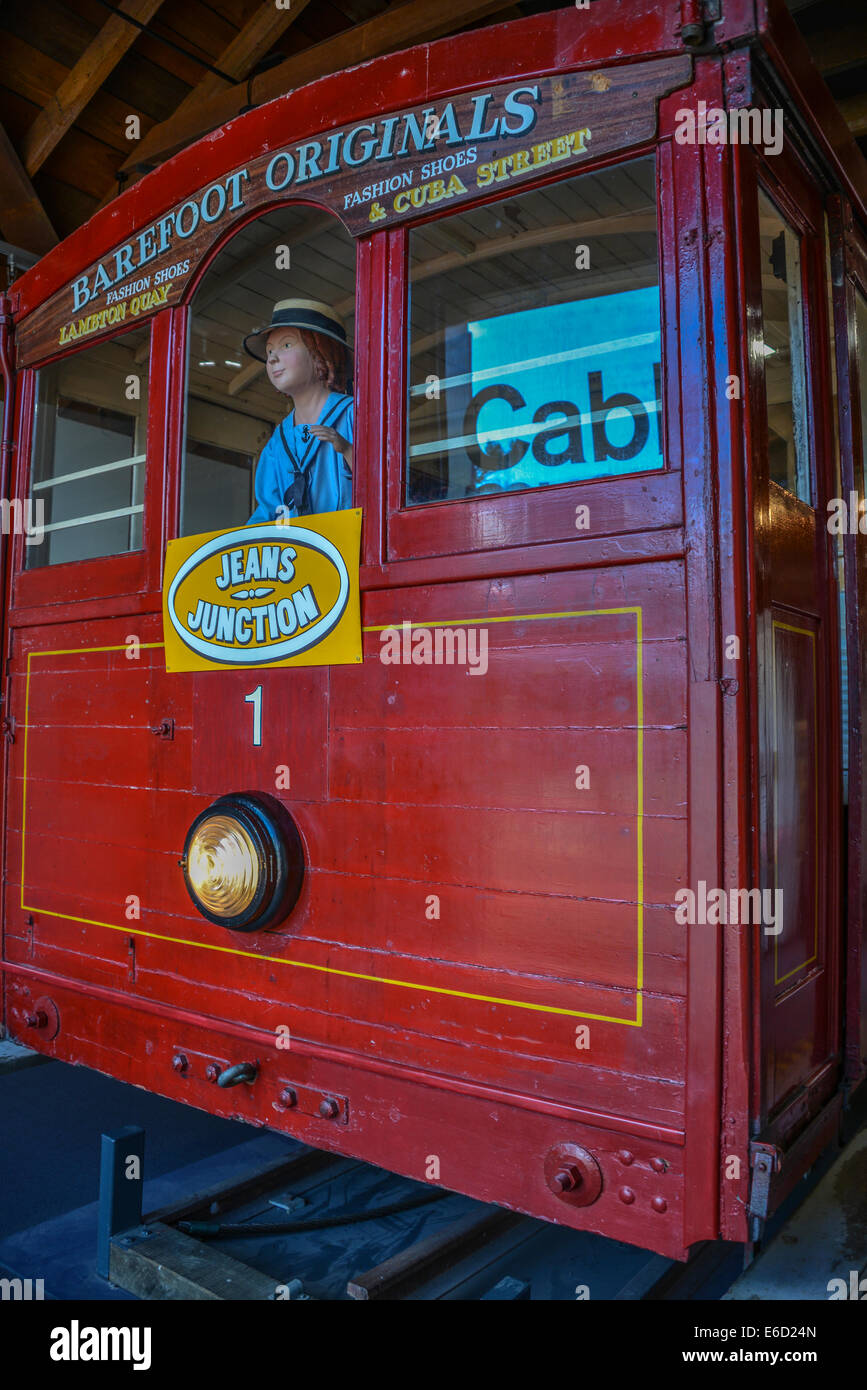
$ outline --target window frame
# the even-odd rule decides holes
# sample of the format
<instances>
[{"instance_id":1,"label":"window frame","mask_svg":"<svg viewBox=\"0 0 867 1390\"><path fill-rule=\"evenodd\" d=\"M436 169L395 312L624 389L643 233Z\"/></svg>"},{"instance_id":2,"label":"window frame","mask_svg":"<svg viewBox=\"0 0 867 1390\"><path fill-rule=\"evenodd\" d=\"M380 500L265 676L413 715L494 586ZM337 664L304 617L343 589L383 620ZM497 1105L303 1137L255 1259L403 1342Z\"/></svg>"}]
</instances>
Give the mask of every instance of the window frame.
<instances>
[{"instance_id":1,"label":"window frame","mask_svg":"<svg viewBox=\"0 0 867 1390\"><path fill-rule=\"evenodd\" d=\"M819 490L817 467L817 451L820 445L814 419L816 393L812 367L812 343L815 336L815 314L811 299L816 287L815 258L817 247L824 245L824 232L810 222L797 199L784 183L773 177L767 161L759 156L756 183L756 216L761 217L761 195L770 202L783 224L798 238L801 306L802 391L804 408L803 437L808 454L806 462L809 493L807 498L770 478L770 444L768 412L766 358L761 359L761 421L765 466L769 483L812 511L816 509ZM765 330L763 302L760 295L759 308L762 343ZM793 364L793 421L796 391L795 372Z\"/></svg>"},{"instance_id":2,"label":"window frame","mask_svg":"<svg viewBox=\"0 0 867 1390\"><path fill-rule=\"evenodd\" d=\"M366 299L362 300L361 285L362 246L369 245L371 238L354 237L337 214L323 203L304 197L276 197L249 210L249 215L239 218L209 248L198 264L177 304L165 312L173 316L172 347L168 410L172 434L168 456L169 463L166 480L166 531L163 542L181 537L181 515L183 498L184 464L188 424L187 415L189 353L195 298L217 259L235 237L254 222L287 208L307 208L312 212L330 216L346 232L355 249L355 280L354 337L352 342L354 419L352 483L352 507L362 506L360 480L368 465L366 454L361 458L358 428L361 364L357 350L359 338L358 328L363 304L366 312ZM254 501L258 457L253 464ZM376 468L375 460L369 466Z\"/></svg>"},{"instance_id":3,"label":"window frame","mask_svg":"<svg viewBox=\"0 0 867 1390\"><path fill-rule=\"evenodd\" d=\"M161 581L162 541L162 491L166 453L166 363L169 349L167 311L158 312L145 321L149 331L148 385L141 548L103 556L25 569L26 552L25 537L19 533L12 538L10 611L18 613L31 608L66 607L77 602L115 598L125 599L159 590ZM16 466L15 496L26 499L32 496L32 459L34 440L37 373L98 345L104 345L128 333L129 325L91 339L68 352L58 353L20 371L20 452Z\"/></svg>"},{"instance_id":4,"label":"window frame","mask_svg":"<svg viewBox=\"0 0 867 1390\"><path fill-rule=\"evenodd\" d=\"M417 228L465 212L468 205L419 216L386 232L389 288L387 429L384 509L385 515L384 560L390 563L548 544L590 537L596 539L661 530L682 525L681 468L678 433L670 427L672 388L668 363L677 359L670 318L666 312L666 288L676 277L672 237L666 234L665 224L673 213L664 191L672 176L670 139L657 137L576 168L556 171L521 186L521 195L651 156L655 159L658 273L660 301L663 467L657 470L634 472L490 494L407 505L405 499L408 458L409 373L408 320L410 286L409 235ZM515 199L515 190L501 189L471 202L472 209ZM592 522L588 530L576 530L576 506L588 505ZM648 525L648 499L653 502L653 515Z\"/></svg>"}]
</instances>

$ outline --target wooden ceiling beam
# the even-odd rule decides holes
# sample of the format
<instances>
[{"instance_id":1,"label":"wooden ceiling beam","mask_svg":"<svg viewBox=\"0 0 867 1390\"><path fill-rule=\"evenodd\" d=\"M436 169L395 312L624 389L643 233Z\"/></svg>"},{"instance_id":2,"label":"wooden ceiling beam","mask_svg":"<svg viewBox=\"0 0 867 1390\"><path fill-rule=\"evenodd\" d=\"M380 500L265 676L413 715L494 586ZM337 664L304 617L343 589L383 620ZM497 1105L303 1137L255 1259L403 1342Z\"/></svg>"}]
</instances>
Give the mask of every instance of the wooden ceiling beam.
<instances>
[{"instance_id":1,"label":"wooden ceiling beam","mask_svg":"<svg viewBox=\"0 0 867 1390\"><path fill-rule=\"evenodd\" d=\"M289 25L297 19L311 0L292 0L291 9L279 9L273 5L261 4L251 18L214 62L214 66L238 80L244 79L258 61L267 54ZM181 119L199 104L226 91L228 84L215 73L207 72L172 114L171 120Z\"/></svg>"},{"instance_id":2,"label":"wooden ceiling beam","mask_svg":"<svg viewBox=\"0 0 867 1390\"><path fill-rule=\"evenodd\" d=\"M0 86L40 108L44 107L57 91L68 74L69 69L11 33L3 32L0 44ZM119 101L102 89L82 112L76 124L79 131L115 149L117 159L129 152L124 132L124 122L131 109L129 104ZM38 113L37 109L22 128L22 136ZM143 119L143 128L149 128L152 123Z\"/></svg>"},{"instance_id":3,"label":"wooden ceiling beam","mask_svg":"<svg viewBox=\"0 0 867 1390\"><path fill-rule=\"evenodd\" d=\"M410 267L410 282L413 286L438 275L512 252L521 252L541 246L581 237L594 238L657 232L657 220L655 212L642 211L619 214L607 218L572 221L526 230L498 238L493 238L480 242L469 252L446 252Z\"/></svg>"},{"instance_id":4,"label":"wooden ceiling beam","mask_svg":"<svg viewBox=\"0 0 867 1390\"><path fill-rule=\"evenodd\" d=\"M274 68L252 80L248 99L248 83L241 83L190 107L181 117L176 114L155 126L142 140L121 167L125 173L158 164L173 153L235 117L249 101L258 105L320 78L388 53L443 36L457 27L465 27L509 7L502 0L405 0L364 23L343 31L335 37L301 51Z\"/></svg>"},{"instance_id":5,"label":"wooden ceiling beam","mask_svg":"<svg viewBox=\"0 0 867 1390\"><path fill-rule=\"evenodd\" d=\"M57 243L59 239L51 222L4 127L0 126L0 226L5 239L21 248L41 256Z\"/></svg>"},{"instance_id":6,"label":"wooden ceiling beam","mask_svg":"<svg viewBox=\"0 0 867 1390\"><path fill-rule=\"evenodd\" d=\"M22 143L22 160L28 174L32 176L41 166L118 63L139 36L138 27L113 14L98 32L47 104L33 122ZM164 0L121 0L120 8L125 15L147 25Z\"/></svg>"}]
</instances>

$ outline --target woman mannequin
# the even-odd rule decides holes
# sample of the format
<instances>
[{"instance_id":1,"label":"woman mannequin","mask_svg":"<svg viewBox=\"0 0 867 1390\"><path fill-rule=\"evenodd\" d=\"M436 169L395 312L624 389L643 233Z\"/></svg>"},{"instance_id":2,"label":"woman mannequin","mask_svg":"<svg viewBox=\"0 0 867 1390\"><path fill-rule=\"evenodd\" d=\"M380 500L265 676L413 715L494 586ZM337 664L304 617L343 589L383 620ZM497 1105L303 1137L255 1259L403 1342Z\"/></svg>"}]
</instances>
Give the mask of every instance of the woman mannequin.
<instances>
[{"instance_id":1,"label":"woman mannequin","mask_svg":"<svg viewBox=\"0 0 867 1390\"><path fill-rule=\"evenodd\" d=\"M352 395L346 392L350 373L350 357L344 326L333 309L319 301L296 299L276 303L270 325L245 338L244 346L248 354L265 363L270 382L279 392L293 399L293 411L274 431L257 462L255 483L256 507L249 524L350 508L352 497L352 473L354 414Z\"/></svg>"}]
</instances>

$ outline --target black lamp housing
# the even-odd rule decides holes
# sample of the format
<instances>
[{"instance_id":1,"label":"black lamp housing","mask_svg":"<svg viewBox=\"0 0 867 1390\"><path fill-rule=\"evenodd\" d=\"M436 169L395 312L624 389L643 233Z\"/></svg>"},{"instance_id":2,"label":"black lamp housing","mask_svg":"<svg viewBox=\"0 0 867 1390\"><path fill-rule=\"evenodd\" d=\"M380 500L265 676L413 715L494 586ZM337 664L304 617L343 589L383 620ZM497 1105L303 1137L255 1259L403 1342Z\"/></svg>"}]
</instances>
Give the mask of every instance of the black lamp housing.
<instances>
[{"instance_id":1,"label":"black lamp housing","mask_svg":"<svg viewBox=\"0 0 867 1390\"><path fill-rule=\"evenodd\" d=\"M304 874L304 861L302 841L294 821L285 808L276 798L260 791L225 794L196 816L186 835L181 863L188 893L196 908L207 920L233 931L252 932L275 926L290 914L300 895ZM234 817L248 833L255 848L259 866L259 880L254 898L244 912L231 917L216 915L201 904L191 885L187 871L189 848L200 824L219 814Z\"/></svg>"}]
</instances>

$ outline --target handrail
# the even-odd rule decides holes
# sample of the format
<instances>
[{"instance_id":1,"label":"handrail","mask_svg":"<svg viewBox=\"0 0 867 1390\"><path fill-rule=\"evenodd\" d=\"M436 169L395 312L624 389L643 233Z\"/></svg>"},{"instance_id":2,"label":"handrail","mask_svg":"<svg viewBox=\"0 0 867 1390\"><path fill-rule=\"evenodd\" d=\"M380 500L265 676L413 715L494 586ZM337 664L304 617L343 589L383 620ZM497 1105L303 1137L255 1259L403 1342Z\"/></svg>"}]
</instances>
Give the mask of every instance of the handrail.
<instances>
[{"instance_id":1,"label":"handrail","mask_svg":"<svg viewBox=\"0 0 867 1390\"><path fill-rule=\"evenodd\" d=\"M143 453L119 460L66 474L32 484L31 491L55 487L65 483L145 462L147 455Z\"/></svg>"}]
</instances>

